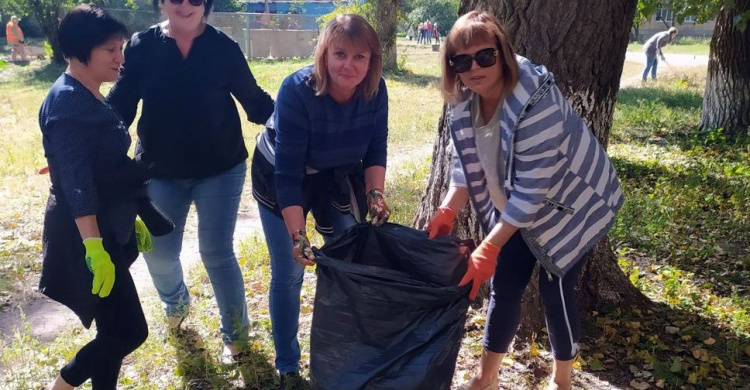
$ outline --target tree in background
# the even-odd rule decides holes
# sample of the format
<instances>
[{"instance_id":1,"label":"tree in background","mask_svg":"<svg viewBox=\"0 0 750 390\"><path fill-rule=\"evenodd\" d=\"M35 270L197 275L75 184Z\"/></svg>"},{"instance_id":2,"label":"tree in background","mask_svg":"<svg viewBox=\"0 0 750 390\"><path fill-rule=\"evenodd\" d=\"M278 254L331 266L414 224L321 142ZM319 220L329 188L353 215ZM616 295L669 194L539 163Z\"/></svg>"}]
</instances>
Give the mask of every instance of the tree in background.
<instances>
[{"instance_id":1,"label":"tree in background","mask_svg":"<svg viewBox=\"0 0 750 390\"><path fill-rule=\"evenodd\" d=\"M383 66L385 70L397 70L397 64L396 35L398 23L398 0L384 0L362 1L357 0L349 2L337 1L335 9L329 13L321 16L317 20L322 28L337 15L350 13L357 14L363 17L371 24L378 34L380 39L383 56Z\"/></svg>"},{"instance_id":2,"label":"tree in background","mask_svg":"<svg viewBox=\"0 0 750 390\"><path fill-rule=\"evenodd\" d=\"M213 4L213 12L241 12L246 10L245 3L240 0L215 0Z\"/></svg>"},{"instance_id":3,"label":"tree in background","mask_svg":"<svg viewBox=\"0 0 750 390\"><path fill-rule=\"evenodd\" d=\"M727 4L721 7L716 20L716 25L710 46L710 53L700 126L704 130L723 128L725 134L732 136L747 136L750 125L750 29L746 28L750 17L750 0L736 0L732 6Z\"/></svg>"},{"instance_id":4,"label":"tree in background","mask_svg":"<svg viewBox=\"0 0 750 390\"><path fill-rule=\"evenodd\" d=\"M576 111L581 116L603 145L607 145L628 42L628 37L638 0L580 0L574 3L566 2L515 0L461 0L459 14L463 14L471 10L484 10L496 16L504 27L515 51L535 63L545 65L555 76L556 83ZM618 266L608 240L604 239L593 249L582 273L579 296L582 315L605 305L624 305L641 302L644 298ZM450 155L446 152L450 137L443 114L434 148L428 185L413 224L422 228L438 207L447 190L450 174ZM528 337L530 329L542 329L543 317L538 291L535 286L526 290L520 335ZM470 237L478 241L484 236L469 206L456 219L456 232L463 237ZM530 286L536 284L536 277L532 277Z\"/></svg>"},{"instance_id":5,"label":"tree in background","mask_svg":"<svg viewBox=\"0 0 750 390\"><path fill-rule=\"evenodd\" d=\"M59 64L65 63L59 43L58 38L58 31L59 23L63 16L66 10L76 5L76 2L72 0L10 0L17 2L26 13L34 17L40 25L43 34L52 51L52 61Z\"/></svg>"},{"instance_id":6,"label":"tree in background","mask_svg":"<svg viewBox=\"0 0 750 390\"><path fill-rule=\"evenodd\" d=\"M377 32L381 42L381 46L383 54L383 66L384 70L397 70L397 45L396 40L398 24L398 4L399 0L374 0L375 22L373 26Z\"/></svg>"}]
</instances>

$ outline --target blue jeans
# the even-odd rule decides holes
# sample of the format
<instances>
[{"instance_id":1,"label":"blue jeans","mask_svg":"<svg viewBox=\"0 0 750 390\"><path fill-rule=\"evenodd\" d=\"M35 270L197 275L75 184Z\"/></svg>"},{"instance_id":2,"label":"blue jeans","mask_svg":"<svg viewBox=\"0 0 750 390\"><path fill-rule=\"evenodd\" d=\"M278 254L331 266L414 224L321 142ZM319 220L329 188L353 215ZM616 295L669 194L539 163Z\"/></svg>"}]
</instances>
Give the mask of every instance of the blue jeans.
<instances>
[{"instance_id":1,"label":"blue jeans","mask_svg":"<svg viewBox=\"0 0 750 390\"><path fill-rule=\"evenodd\" d=\"M300 356L300 349L297 337L299 320L300 302L300 293L303 280L304 267L292 258L292 240L282 219L263 206L259 204L259 213L271 261L270 306L270 313L272 325L272 333L276 354L275 364L277 369L281 374L298 371ZM336 213L333 221L334 235L337 235L356 223L354 216ZM332 238L323 237L326 243Z\"/></svg>"},{"instance_id":2,"label":"blue jeans","mask_svg":"<svg viewBox=\"0 0 750 390\"><path fill-rule=\"evenodd\" d=\"M246 162L242 163L218 175L201 179L152 179L148 188L151 199L175 223L175 228L170 234L160 237L153 237L153 250L144 255L152 279L162 301L167 316L183 316L187 314L189 303L189 293L184 281L180 258L185 224L191 203L195 203L198 216L198 234L200 255L213 288L220 314L222 339L225 344L233 344L238 340L246 338L249 326L245 298L244 281L233 249L233 238L239 205L246 174Z\"/></svg>"},{"instance_id":3,"label":"blue jeans","mask_svg":"<svg viewBox=\"0 0 750 390\"><path fill-rule=\"evenodd\" d=\"M647 58L646 67L643 73L642 80L645 81L647 80L647 76L649 72L650 69L651 71L651 76L652 80L655 80L656 78L658 62L658 57L654 56L647 55Z\"/></svg>"}]
</instances>

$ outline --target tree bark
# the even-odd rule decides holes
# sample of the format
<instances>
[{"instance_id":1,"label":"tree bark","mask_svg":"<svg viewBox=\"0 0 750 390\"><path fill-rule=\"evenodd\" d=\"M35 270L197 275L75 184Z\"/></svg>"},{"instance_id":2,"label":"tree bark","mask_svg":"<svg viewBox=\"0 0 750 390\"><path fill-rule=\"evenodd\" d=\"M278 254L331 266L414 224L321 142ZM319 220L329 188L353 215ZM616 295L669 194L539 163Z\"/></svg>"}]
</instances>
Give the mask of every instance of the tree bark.
<instances>
[{"instance_id":1,"label":"tree bark","mask_svg":"<svg viewBox=\"0 0 750 390\"><path fill-rule=\"evenodd\" d=\"M380 38L383 57L383 66L384 70L397 70L397 47L396 42L397 22L398 0L377 0L373 2L376 16L375 27Z\"/></svg>"},{"instance_id":2,"label":"tree bark","mask_svg":"<svg viewBox=\"0 0 750 390\"><path fill-rule=\"evenodd\" d=\"M64 64L65 62L59 42L58 37L58 32L59 22L62 17L62 9L60 2L48 2L37 0L30 0L29 5L32 13L37 20L47 41L52 48L53 54L52 58L53 62L60 64Z\"/></svg>"},{"instance_id":3,"label":"tree bark","mask_svg":"<svg viewBox=\"0 0 750 390\"><path fill-rule=\"evenodd\" d=\"M501 22L517 54L527 57L534 63L545 65L555 76L556 83L603 145L607 144L631 27L637 0L620 0L603 2L599 0L579 0L560 2L542 2L530 0L462 0L459 10L460 15L472 10L483 10L494 14ZM578 289L581 313L584 318L596 308L606 303L618 304L643 301L644 297L631 283L618 266L608 240L604 239L589 254ZM450 139L444 114L441 118L434 149L429 181L413 225L423 228L444 196L449 183L450 155L446 150ZM535 273L523 298L522 323L519 333L522 337L541 330L544 324ZM462 237L470 237L478 241L484 237L472 210L468 207L458 217L454 233Z\"/></svg>"},{"instance_id":4,"label":"tree bark","mask_svg":"<svg viewBox=\"0 0 750 390\"><path fill-rule=\"evenodd\" d=\"M705 130L723 128L726 135L737 136L747 134L750 123L750 28L745 28L744 32L735 27L733 23L734 17L750 10L750 0L737 0L732 8L724 7L719 13L710 46L710 51L700 128Z\"/></svg>"}]
</instances>

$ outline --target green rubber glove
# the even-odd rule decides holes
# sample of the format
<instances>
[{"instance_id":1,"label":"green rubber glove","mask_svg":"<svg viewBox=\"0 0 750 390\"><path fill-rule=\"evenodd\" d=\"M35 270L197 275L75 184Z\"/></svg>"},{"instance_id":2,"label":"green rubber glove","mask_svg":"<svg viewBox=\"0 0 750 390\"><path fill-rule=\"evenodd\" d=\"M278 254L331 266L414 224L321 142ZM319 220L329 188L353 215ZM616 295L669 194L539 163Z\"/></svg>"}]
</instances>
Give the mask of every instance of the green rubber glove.
<instances>
[{"instance_id":1,"label":"green rubber glove","mask_svg":"<svg viewBox=\"0 0 750 390\"><path fill-rule=\"evenodd\" d=\"M111 293L115 280L115 267L111 260L110 256L103 247L103 240L99 237L93 237L82 240L86 250L85 258L87 266L94 276L92 286L92 294L97 295L102 298L106 297Z\"/></svg>"},{"instance_id":2,"label":"green rubber glove","mask_svg":"<svg viewBox=\"0 0 750 390\"><path fill-rule=\"evenodd\" d=\"M134 227L135 231L137 246L138 251L143 253L150 252L153 248L152 237L148 229L145 224L140 218L136 218Z\"/></svg>"}]
</instances>

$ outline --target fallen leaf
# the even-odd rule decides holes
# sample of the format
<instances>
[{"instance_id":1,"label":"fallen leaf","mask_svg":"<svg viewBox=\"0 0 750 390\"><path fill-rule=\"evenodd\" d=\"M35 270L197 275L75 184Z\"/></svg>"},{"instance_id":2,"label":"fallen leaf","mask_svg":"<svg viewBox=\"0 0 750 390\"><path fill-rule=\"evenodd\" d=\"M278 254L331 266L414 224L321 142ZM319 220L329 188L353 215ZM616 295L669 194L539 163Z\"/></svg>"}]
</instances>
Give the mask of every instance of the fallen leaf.
<instances>
[{"instance_id":1,"label":"fallen leaf","mask_svg":"<svg viewBox=\"0 0 750 390\"><path fill-rule=\"evenodd\" d=\"M594 358L593 361L591 361L589 365L589 369L593 371L600 371L604 370L604 367L602 363L599 359Z\"/></svg>"},{"instance_id":2,"label":"fallen leaf","mask_svg":"<svg viewBox=\"0 0 750 390\"><path fill-rule=\"evenodd\" d=\"M629 384L630 386L631 387L637 390L645 390L651 387L648 383L635 380L631 380Z\"/></svg>"},{"instance_id":3,"label":"fallen leaf","mask_svg":"<svg viewBox=\"0 0 750 390\"><path fill-rule=\"evenodd\" d=\"M672 364L670 368L670 372L675 373L679 372L681 369L682 363L682 359L680 358L674 358Z\"/></svg>"},{"instance_id":4,"label":"fallen leaf","mask_svg":"<svg viewBox=\"0 0 750 390\"><path fill-rule=\"evenodd\" d=\"M745 354L749 357L750 357L750 345L747 345L744 349Z\"/></svg>"},{"instance_id":5,"label":"fallen leaf","mask_svg":"<svg viewBox=\"0 0 750 390\"><path fill-rule=\"evenodd\" d=\"M709 345L709 346L715 344L716 342L716 340L710 337L708 339L704 340L704 344Z\"/></svg>"},{"instance_id":6,"label":"fallen leaf","mask_svg":"<svg viewBox=\"0 0 750 390\"><path fill-rule=\"evenodd\" d=\"M664 379L660 379L656 382L656 386L659 388L664 388L666 383Z\"/></svg>"},{"instance_id":7,"label":"fallen leaf","mask_svg":"<svg viewBox=\"0 0 750 390\"><path fill-rule=\"evenodd\" d=\"M538 346L536 342L531 342L531 344L529 352L529 356L533 358L539 356L539 350Z\"/></svg>"},{"instance_id":8,"label":"fallen leaf","mask_svg":"<svg viewBox=\"0 0 750 390\"><path fill-rule=\"evenodd\" d=\"M695 348L691 350L692 354L695 358L700 360L703 361L708 361L709 359L707 350L700 348Z\"/></svg>"},{"instance_id":9,"label":"fallen leaf","mask_svg":"<svg viewBox=\"0 0 750 390\"><path fill-rule=\"evenodd\" d=\"M671 335L678 334L680 330L680 328L673 326L666 326L665 329L666 332Z\"/></svg>"}]
</instances>

